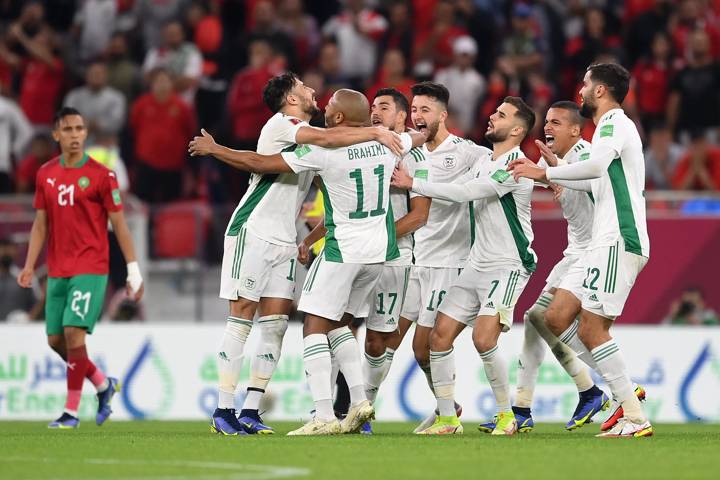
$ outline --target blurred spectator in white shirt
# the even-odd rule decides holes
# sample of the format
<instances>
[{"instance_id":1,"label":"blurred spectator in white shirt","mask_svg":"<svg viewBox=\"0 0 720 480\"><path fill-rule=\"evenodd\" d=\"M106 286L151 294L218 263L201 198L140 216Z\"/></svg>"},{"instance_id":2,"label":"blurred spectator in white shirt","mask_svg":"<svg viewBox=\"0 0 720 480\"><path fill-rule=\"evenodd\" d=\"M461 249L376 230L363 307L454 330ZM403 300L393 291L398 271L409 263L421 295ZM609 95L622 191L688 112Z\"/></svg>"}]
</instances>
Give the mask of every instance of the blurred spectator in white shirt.
<instances>
[{"instance_id":1,"label":"blurred spectator in white shirt","mask_svg":"<svg viewBox=\"0 0 720 480\"><path fill-rule=\"evenodd\" d=\"M477 53L477 45L474 39L468 36L462 36L455 40L453 46L454 59L452 65L439 71L435 76L435 81L446 86L451 93L449 106L457 115L458 127L466 134L472 130L475 122L478 105L485 95L487 83L485 79L474 67L475 60Z\"/></svg>"}]
</instances>

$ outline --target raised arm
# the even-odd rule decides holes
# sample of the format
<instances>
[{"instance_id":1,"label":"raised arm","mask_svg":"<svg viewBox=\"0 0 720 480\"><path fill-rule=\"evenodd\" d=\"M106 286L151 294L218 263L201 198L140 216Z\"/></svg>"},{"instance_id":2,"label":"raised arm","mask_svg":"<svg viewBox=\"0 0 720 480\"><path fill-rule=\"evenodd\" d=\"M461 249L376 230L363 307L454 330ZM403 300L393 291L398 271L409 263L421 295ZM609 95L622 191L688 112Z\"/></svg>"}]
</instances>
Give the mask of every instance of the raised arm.
<instances>
[{"instance_id":1,"label":"raised arm","mask_svg":"<svg viewBox=\"0 0 720 480\"><path fill-rule=\"evenodd\" d=\"M296 137L296 143L301 144L308 144L328 148L343 147L369 141L377 141L388 147L391 151L397 155L402 155L402 143L398 134L387 129L378 127L335 127L326 129L309 126L303 126L297 130Z\"/></svg>"},{"instance_id":2,"label":"raised arm","mask_svg":"<svg viewBox=\"0 0 720 480\"><path fill-rule=\"evenodd\" d=\"M196 136L189 144L188 150L191 156L196 156L211 155L235 168L255 173L281 173L292 172L290 166L286 163L281 154L269 155L263 155L250 151L236 150L217 144L212 136L203 129L201 131L202 136Z\"/></svg>"},{"instance_id":3,"label":"raised arm","mask_svg":"<svg viewBox=\"0 0 720 480\"><path fill-rule=\"evenodd\" d=\"M480 177L472 180L464 184L444 183L430 183L417 179L413 179L412 191L424 196L459 203L477 200L497 196L497 192L491 182L487 177Z\"/></svg>"}]
</instances>

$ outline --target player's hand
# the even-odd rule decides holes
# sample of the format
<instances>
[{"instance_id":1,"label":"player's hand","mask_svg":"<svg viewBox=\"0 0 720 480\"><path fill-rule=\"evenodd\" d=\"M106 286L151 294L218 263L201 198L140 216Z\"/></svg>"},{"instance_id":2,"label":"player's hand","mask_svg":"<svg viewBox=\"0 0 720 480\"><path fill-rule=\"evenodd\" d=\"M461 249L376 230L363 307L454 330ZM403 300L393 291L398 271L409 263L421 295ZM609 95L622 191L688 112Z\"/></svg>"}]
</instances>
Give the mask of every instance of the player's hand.
<instances>
[{"instance_id":1,"label":"player's hand","mask_svg":"<svg viewBox=\"0 0 720 480\"><path fill-rule=\"evenodd\" d=\"M553 183L550 183L549 185L553 192L553 200L558 201L564 190L565 189L561 186Z\"/></svg>"},{"instance_id":2,"label":"player's hand","mask_svg":"<svg viewBox=\"0 0 720 480\"><path fill-rule=\"evenodd\" d=\"M298 246L298 253L297 258L298 262L306 266L308 265L310 257L310 253L309 248L302 241Z\"/></svg>"},{"instance_id":3,"label":"player's hand","mask_svg":"<svg viewBox=\"0 0 720 480\"><path fill-rule=\"evenodd\" d=\"M513 176L516 181L520 178L527 178L542 182L547 183L546 172L544 168L538 166L530 160L526 158L521 158L511 162L508 166L507 170L512 172Z\"/></svg>"},{"instance_id":4,"label":"player's hand","mask_svg":"<svg viewBox=\"0 0 720 480\"><path fill-rule=\"evenodd\" d=\"M395 169L392 176L391 182L391 186L405 190L409 190L412 189L413 183L413 179L408 173L404 166L400 163Z\"/></svg>"},{"instance_id":5,"label":"player's hand","mask_svg":"<svg viewBox=\"0 0 720 480\"><path fill-rule=\"evenodd\" d=\"M126 293L128 297L129 298L136 302L140 301L144 293L144 283L141 284L137 291L133 291L133 289L129 282L126 285Z\"/></svg>"},{"instance_id":6,"label":"player's hand","mask_svg":"<svg viewBox=\"0 0 720 480\"><path fill-rule=\"evenodd\" d=\"M137 302L141 299L144 292L144 283L140 271L138 263L135 260L127 264L127 280L126 289L128 297Z\"/></svg>"},{"instance_id":7,"label":"player's hand","mask_svg":"<svg viewBox=\"0 0 720 480\"><path fill-rule=\"evenodd\" d=\"M196 136L189 142L188 151L191 156L196 156L213 155L214 149L217 145L212 136L208 132L201 128L201 136Z\"/></svg>"},{"instance_id":8,"label":"player's hand","mask_svg":"<svg viewBox=\"0 0 720 480\"><path fill-rule=\"evenodd\" d=\"M539 140L535 140L535 143L539 150L543 158L549 166L556 166L559 164L557 156L555 155L545 143Z\"/></svg>"},{"instance_id":9,"label":"player's hand","mask_svg":"<svg viewBox=\"0 0 720 480\"><path fill-rule=\"evenodd\" d=\"M390 149L395 155L399 156L403 156L403 145L400 136L396 133L384 127L374 127L376 130L376 138L378 142L384 145Z\"/></svg>"},{"instance_id":10,"label":"player's hand","mask_svg":"<svg viewBox=\"0 0 720 480\"><path fill-rule=\"evenodd\" d=\"M34 269L26 267L18 274L17 281L18 285L24 288L31 288L34 274Z\"/></svg>"}]
</instances>

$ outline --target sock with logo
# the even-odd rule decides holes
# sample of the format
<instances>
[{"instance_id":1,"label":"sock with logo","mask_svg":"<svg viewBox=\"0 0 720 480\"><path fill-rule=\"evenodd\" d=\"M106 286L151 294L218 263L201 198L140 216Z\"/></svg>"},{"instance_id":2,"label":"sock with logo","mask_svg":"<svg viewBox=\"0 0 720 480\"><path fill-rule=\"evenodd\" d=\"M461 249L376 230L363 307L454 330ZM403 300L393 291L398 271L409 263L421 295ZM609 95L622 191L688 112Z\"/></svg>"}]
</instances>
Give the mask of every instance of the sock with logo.
<instances>
[{"instance_id":1,"label":"sock with logo","mask_svg":"<svg viewBox=\"0 0 720 480\"><path fill-rule=\"evenodd\" d=\"M88 359L86 345L80 347L68 349L67 374L67 397L64 411L72 416L77 417L82 392L82 388L88 365Z\"/></svg>"},{"instance_id":2,"label":"sock with logo","mask_svg":"<svg viewBox=\"0 0 720 480\"><path fill-rule=\"evenodd\" d=\"M257 350L251 361L249 385L240 416L249 416L253 413L257 416L260 402L280 358L283 339L288 326L288 315L270 315L258 318L257 323L260 333L260 337Z\"/></svg>"},{"instance_id":3,"label":"sock with logo","mask_svg":"<svg viewBox=\"0 0 720 480\"><path fill-rule=\"evenodd\" d=\"M252 321L232 316L228 316L226 325L217 359L217 364L219 380L218 385L218 408L223 409L231 409L235 408L234 402L236 389L238 382L242 365L244 347L248 336L252 327Z\"/></svg>"}]
</instances>

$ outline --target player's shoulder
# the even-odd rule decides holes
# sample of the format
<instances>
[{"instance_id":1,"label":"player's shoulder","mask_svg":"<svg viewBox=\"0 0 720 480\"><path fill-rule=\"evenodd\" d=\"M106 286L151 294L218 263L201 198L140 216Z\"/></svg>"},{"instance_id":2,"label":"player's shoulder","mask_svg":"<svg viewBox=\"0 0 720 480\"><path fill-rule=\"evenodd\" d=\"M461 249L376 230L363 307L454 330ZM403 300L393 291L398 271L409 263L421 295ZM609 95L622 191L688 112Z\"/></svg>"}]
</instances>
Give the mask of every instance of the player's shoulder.
<instances>
[{"instance_id":1,"label":"player's shoulder","mask_svg":"<svg viewBox=\"0 0 720 480\"><path fill-rule=\"evenodd\" d=\"M422 147L413 147L405 156L405 160L409 162L416 163L420 163L426 161L426 158L424 153Z\"/></svg>"},{"instance_id":2,"label":"player's shoulder","mask_svg":"<svg viewBox=\"0 0 720 480\"><path fill-rule=\"evenodd\" d=\"M46 175L60 168L60 156L57 156L42 164L38 170L37 175Z\"/></svg>"},{"instance_id":3,"label":"player's shoulder","mask_svg":"<svg viewBox=\"0 0 720 480\"><path fill-rule=\"evenodd\" d=\"M287 115L281 112L277 112L266 122L263 128L279 128L298 125L305 123L307 123L300 119L289 115Z\"/></svg>"}]
</instances>

